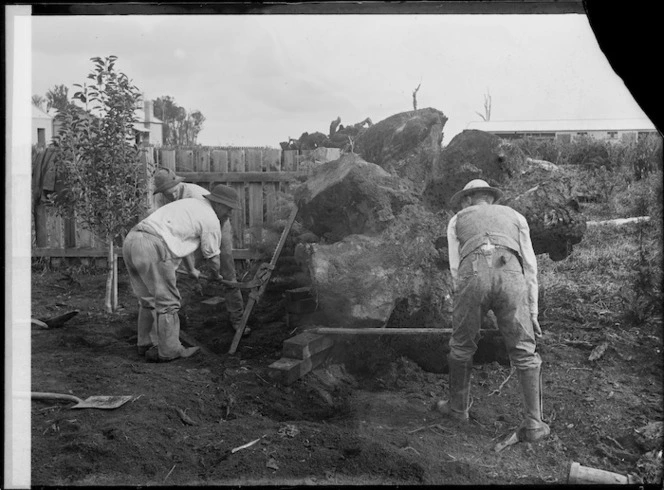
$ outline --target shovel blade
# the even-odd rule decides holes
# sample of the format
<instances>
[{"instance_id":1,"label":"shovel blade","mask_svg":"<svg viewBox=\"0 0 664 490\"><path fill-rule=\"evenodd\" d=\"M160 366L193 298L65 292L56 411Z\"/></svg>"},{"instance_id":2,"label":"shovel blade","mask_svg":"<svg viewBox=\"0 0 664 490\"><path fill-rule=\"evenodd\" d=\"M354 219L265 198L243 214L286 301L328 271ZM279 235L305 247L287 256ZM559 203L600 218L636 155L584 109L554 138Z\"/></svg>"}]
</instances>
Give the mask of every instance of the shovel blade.
<instances>
[{"instance_id":1,"label":"shovel blade","mask_svg":"<svg viewBox=\"0 0 664 490\"><path fill-rule=\"evenodd\" d=\"M94 408L99 409L116 409L133 399L133 396L91 396L79 402L70 408L75 409Z\"/></svg>"}]
</instances>

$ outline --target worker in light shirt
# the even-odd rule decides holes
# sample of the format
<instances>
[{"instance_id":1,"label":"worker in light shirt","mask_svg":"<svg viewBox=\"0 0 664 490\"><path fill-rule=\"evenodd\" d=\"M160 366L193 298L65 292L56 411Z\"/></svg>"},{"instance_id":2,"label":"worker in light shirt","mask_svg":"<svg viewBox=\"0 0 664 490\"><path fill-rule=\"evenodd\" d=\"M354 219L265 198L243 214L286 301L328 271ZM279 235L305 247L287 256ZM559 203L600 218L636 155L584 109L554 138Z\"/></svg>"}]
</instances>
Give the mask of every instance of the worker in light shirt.
<instances>
[{"instance_id":1,"label":"worker in light shirt","mask_svg":"<svg viewBox=\"0 0 664 490\"><path fill-rule=\"evenodd\" d=\"M160 362L189 357L199 351L198 347L184 348L179 339L180 322L178 312L181 306L181 297L176 284L176 271L184 259L199 249L203 258L211 263L212 275L216 280L221 277L220 246L222 234L221 223L228 219L232 209L240 208L237 193L228 186L218 185L202 199L187 198L172 202L158 209L131 229L125 238L123 245L123 257L129 276L132 289L139 302L137 345L139 355L145 355L148 360ZM200 273L192 262L184 261L191 277L198 279Z\"/></svg>"},{"instance_id":2,"label":"worker in light shirt","mask_svg":"<svg viewBox=\"0 0 664 490\"><path fill-rule=\"evenodd\" d=\"M517 370L524 401L524 418L517 432L520 440L534 441L547 437L550 432L548 425L542 421L541 382L541 359L536 350L536 338L542 335L538 319L538 289L536 257L531 243L529 227L525 217L509 207L496 204L503 192L482 180L477 179L470 182L450 199L450 206L462 208L449 222L447 231L449 262L455 293L453 315L453 331L449 342L450 350L448 357L450 398L435 404L435 408L446 415L460 421L467 421L469 417L470 383L473 357L476 351L482 319L490 309L495 315L513 367Z\"/></svg>"},{"instance_id":3,"label":"worker in light shirt","mask_svg":"<svg viewBox=\"0 0 664 490\"><path fill-rule=\"evenodd\" d=\"M175 174L171 169L161 167L154 173L154 210L158 209L165 205L178 200L189 198L204 199L210 192L206 189L196 184L184 182L184 178ZM237 282L234 258L232 254L233 234L230 219L226 218L221 224L222 228L220 252L221 274L225 280ZM244 306L242 295L240 290L236 288L226 288L224 295L226 309L229 315L231 324L236 331L239 327L243 316ZM191 256L183 258L185 263L192 263L192 268L195 263L195 257L193 253ZM251 331L250 327L246 326L242 335L247 336Z\"/></svg>"}]
</instances>

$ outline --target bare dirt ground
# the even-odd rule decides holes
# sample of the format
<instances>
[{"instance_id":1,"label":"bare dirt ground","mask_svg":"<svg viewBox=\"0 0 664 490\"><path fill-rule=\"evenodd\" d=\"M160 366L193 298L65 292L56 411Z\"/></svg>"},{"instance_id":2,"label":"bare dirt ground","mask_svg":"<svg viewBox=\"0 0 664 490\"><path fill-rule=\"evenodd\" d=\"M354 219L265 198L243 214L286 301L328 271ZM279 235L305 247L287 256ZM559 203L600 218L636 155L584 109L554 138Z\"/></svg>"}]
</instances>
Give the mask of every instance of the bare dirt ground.
<instances>
[{"instance_id":1,"label":"bare dirt ground","mask_svg":"<svg viewBox=\"0 0 664 490\"><path fill-rule=\"evenodd\" d=\"M120 270L119 297L123 309L114 315L103 312L104 271L32 269L32 317L44 319L76 309L81 312L59 329L32 329L32 391L71 393L83 398L93 395L133 395L134 400L115 410L72 410L69 403L36 401L32 403L32 485L44 485L393 484L566 484L571 462L624 474L632 473L661 488L661 433L663 392L662 325L659 316L634 325L623 320L609 298L600 298L595 283L572 290L563 281L582 281L574 271L574 259L555 265L543 258L542 326L546 333L538 347L544 362L544 414L552 430L551 438L536 444L519 443L496 454L492 447L519 425L521 405L518 383L507 364L476 362L473 371L471 423L460 427L429 411L432 403L447 393L447 375L427 372L406 357L395 356L379 342L369 340L357 351L369 354L344 366L332 363L285 388L268 377L268 366L279 358L283 341L297 333L292 323L287 326L281 289L270 288L254 310L251 335L241 341L237 355L226 354L233 336L222 307L209 307L187 289L185 278L181 282L188 298L185 331L213 352L169 363L148 363L136 353L135 325L137 309L125 271ZM622 282L620 260L603 281ZM589 361L592 351L606 341L607 349L596 361ZM574 254L610 237L597 237L588 245L580 244ZM627 230L621 240L635 240L633 230ZM232 453L235 448L258 439L256 444Z\"/></svg>"}]
</instances>

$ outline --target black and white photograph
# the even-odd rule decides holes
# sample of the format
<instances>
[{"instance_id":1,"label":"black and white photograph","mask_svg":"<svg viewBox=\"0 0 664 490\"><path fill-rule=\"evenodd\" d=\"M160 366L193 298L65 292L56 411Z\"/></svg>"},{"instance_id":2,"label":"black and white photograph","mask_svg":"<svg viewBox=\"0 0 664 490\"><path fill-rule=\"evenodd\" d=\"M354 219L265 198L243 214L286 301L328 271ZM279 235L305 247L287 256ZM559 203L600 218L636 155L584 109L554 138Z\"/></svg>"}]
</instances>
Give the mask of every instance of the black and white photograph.
<instances>
[{"instance_id":1,"label":"black and white photograph","mask_svg":"<svg viewBox=\"0 0 664 490\"><path fill-rule=\"evenodd\" d=\"M6 4L5 8L6 128L4 488L196 486L535 485L626 484L661 489L664 441L664 370L662 318L663 125L655 10L627 11L611 1L423 2Z\"/></svg>"}]
</instances>

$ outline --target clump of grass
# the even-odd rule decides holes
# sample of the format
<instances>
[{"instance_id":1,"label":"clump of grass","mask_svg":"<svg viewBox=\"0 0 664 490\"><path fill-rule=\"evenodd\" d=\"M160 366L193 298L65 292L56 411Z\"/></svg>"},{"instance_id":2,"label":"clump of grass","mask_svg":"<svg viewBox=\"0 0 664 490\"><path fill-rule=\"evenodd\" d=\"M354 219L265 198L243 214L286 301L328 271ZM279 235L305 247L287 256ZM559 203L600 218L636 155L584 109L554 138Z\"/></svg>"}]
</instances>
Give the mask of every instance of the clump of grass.
<instances>
[{"instance_id":1,"label":"clump of grass","mask_svg":"<svg viewBox=\"0 0 664 490\"><path fill-rule=\"evenodd\" d=\"M655 305L661 303L661 289L653 285L661 276L661 263L657 264L654 256L649 256L646 262L639 258L641 249L648 251L655 243L641 245L641 239L638 231L639 223L619 227L606 226L588 228L582 240L567 259L555 262L545 256L538 256L540 295L540 314L542 319L582 324L595 322L611 325L618 321L629 324L637 324L656 315ZM649 293L645 294L643 289L648 289Z\"/></svg>"}]
</instances>

